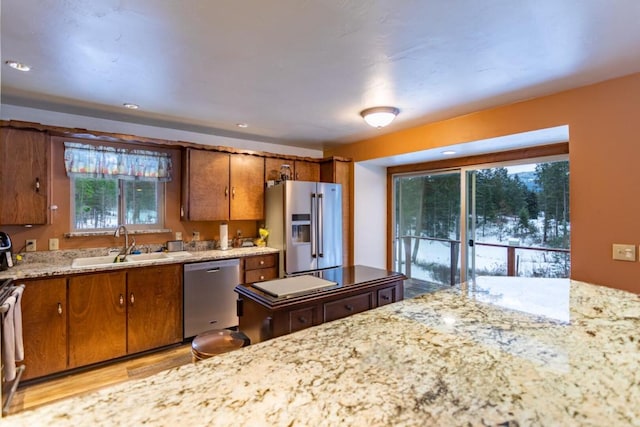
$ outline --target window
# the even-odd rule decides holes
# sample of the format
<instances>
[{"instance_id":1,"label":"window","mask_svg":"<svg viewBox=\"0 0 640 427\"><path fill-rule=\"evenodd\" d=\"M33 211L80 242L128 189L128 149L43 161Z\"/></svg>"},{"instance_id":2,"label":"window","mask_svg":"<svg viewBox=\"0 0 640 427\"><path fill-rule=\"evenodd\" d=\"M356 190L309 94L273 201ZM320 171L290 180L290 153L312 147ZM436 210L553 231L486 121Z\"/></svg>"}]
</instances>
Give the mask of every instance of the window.
<instances>
[{"instance_id":1,"label":"window","mask_svg":"<svg viewBox=\"0 0 640 427\"><path fill-rule=\"evenodd\" d=\"M72 231L83 231L112 229L123 223L131 229L149 229L164 228L164 182L171 180L171 159L169 154L151 151L118 149L111 147L96 146L65 142L65 166L71 181Z\"/></svg>"}]
</instances>

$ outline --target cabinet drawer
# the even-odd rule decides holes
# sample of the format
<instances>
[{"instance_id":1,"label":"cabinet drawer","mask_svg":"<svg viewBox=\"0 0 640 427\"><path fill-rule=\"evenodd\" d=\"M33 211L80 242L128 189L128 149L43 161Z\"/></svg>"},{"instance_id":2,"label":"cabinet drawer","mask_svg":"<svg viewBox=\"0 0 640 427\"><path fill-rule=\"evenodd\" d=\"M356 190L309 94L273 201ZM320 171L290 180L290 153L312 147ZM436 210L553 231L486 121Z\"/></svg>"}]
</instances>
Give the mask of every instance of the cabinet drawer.
<instances>
[{"instance_id":1,"label":"cabinet drawer","mask_svg":"<svg viewBox=\"0 0 640 427\"><path fill-rule=\"evenodd\" d=\"M373 308L372 292L362 294L330 302L324 304L324 321L327 322L349 316L353 314L365 311Z\"/></svg>"},{"instance_id":2,"label":"cabinet drawer","mask_svg":"<svg viewBox=\"0 0 640 427\"><path fill-rule=\"evenodd\" d=\"M314 325L314 311L313 307L309 307L291 311L289 314L289 326L290 332L293 332L305 329Z\"/></svg>"},{"instance_id":3,"label":"cabinet drawer","mask_svg":"<svg viewBox=\"0 0 640 427\"><path fill-rule=\"evenodd\" d=\"M274 266L270 268L266 268L253 270L247 270L245 273L245 279L244 283L249 284L268 280L277 279L277 270Z\"/></svg>"},{"instance_id":4,"label":"cabinet drawer","mask_svg":"<svg viewBox=\"0 0 640 427\"><path fill-rule=\"evenodd\" d=\"M377 306L382 306L396 301L395 291L395 287L396 286L392 287L381 289L377 291Z\"/></svg>"},{"instance_id":5,"label":"cabinet drawer","mask_svg":"<svg viewBox=\"0 0 640 427\"><path fill-rule=\"evenodd\" d=\"M250 257L245 258L245 270L250 270L263 269L276 266L276 254L271 254L267 255Z\"/></svg>"}]
</instances>

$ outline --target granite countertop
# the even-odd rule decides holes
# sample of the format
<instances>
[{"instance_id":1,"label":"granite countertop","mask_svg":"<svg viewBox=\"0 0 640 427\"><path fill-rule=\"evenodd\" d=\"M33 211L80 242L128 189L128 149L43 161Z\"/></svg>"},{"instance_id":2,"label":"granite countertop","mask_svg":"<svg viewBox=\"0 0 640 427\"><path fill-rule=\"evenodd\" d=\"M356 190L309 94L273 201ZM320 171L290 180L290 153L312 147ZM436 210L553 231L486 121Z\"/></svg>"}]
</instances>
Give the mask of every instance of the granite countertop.
<instances>
[{"instance_id":1,"label":"granite countertop","mask_svg":"<svg viewBox=\"0 0 640 427\"><path fill-rule=\"evenodd\" d=\"M174 253L168 252L169 258L152 260L134 263L117 263L100 266L95 266L76 268L71 266L73 259L79 257L106 255L108 250L105 248L90 250L91 256L82 250L72 251L55 251L38 253L35 262L22 262L7 270L0 272L0 280L10 278L14 280L18 279L39 278L80 273L94 272L117 269L132 268L155 265L196 262L234 258L274 253L278 254L279 250L267 247L256 247L232 248L228 250L208 250Z\"/></svg>"},{"instance_id":2,"label":"granite countertop","mask_svg":"<svg viewBox=\"0 0 640 427\"><path fill-rule=\"evenodd\" d=\"M5 418L8 425L252 425L359 425L375 426L454 425L640 425L640 295L568 280L549 279L481 278L474 286L466 285L409 299L164 372L145 379L124 383L84 396L69 399Z\"/></svg>"}]
</instances>

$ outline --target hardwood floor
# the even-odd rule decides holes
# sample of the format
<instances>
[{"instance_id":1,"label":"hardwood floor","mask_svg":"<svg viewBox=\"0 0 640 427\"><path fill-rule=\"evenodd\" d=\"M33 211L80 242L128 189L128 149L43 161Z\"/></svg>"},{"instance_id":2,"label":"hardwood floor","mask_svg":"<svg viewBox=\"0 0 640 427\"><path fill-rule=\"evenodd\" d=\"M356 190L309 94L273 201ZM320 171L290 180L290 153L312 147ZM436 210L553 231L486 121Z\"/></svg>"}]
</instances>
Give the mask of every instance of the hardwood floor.
<instances>
[{"instance_id":1,"label":"hardwood floor","mask_svg":"<svg viewBox=\"0 0 640 427\"><path fill-rule=\"evenodd\" d=\"M92 392L111 385L129 380L147 377L161 371L192 362L191 347L189 342L183 345L132 359L114 363L84 372L76 373L39 383L28 384L20 387L14 396L9 409L9 415L25 410L31 409L63 399Z\"/></svg>"}]
</instances>

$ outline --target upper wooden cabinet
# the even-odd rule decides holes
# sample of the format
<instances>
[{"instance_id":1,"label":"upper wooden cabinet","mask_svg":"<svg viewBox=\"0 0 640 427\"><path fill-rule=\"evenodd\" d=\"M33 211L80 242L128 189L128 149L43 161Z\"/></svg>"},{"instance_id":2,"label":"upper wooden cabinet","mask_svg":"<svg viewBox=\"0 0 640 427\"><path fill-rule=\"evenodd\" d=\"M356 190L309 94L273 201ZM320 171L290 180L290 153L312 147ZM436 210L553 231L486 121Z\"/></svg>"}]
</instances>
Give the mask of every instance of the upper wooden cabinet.
<instances>
[{"instance_id":1,"label":"upper wooden cabinet","mask_svg":"<svg viewBox=\"0 0 640 427\"><path fill-rule=\"evenodd\" d=\"M280 174L282 165L288 165L291 171L291 179L303 181L312 181L316 182L320 180L320 164L316 162L305 161L301 160L291 160L280 158L265 158L265 182L271 180L277 181L280 180Z\"/></svg>"},{"instance_id":2,"label":"upper wooden cabinet","mask_svg":"<svg viewBox=\"0 0 640 427\"><path fill-rule=\"evenodd\" d=\"M181 217L194 221L237 220L257 220L263 218L264 204L264 188L263 184L264 164L262 157L240 154L231 154L190 148L185 151L183 170L183 199Z\"/></svg>"},{"instance_id":3,"label":"upper wooden cabinet","mask_svg":"<svg viewBox=\"0 0 640 427\"><path fill-rule=\"evenodd\" d=\"M230 156L230 183L231 187L230 216L230 220L258 220L264 218L264 186L263 182L264 170L264 165L263 158L258 156L234 154Z\"/></svg>"},{"instance_id":4,"label":"upper wooden cabinet","mask_svg":"<svg viewBox=\"0 0 640 427\"><path fill-rule=\"evenodd\" d=\"M295 169L293 172L293 179L301 181L310 181L315 182L320 181L320 166L317 162L299 161L295 161L294 164Z\"/></svg>"},{"instance_id":5,"label":"upper wooden cabinet","mask_svg":"<svg viewBox=\"0 0 640 427\"><path fill-rule=\"evenodd\" d=\"M2 195L2 199L10 202L0 203L0 225L46 224L48 220L47 210L48 204L48 155L49 151L47 134L43 132L2 127L0 131L0 191Z\"/></svg>"}]
</instances>

